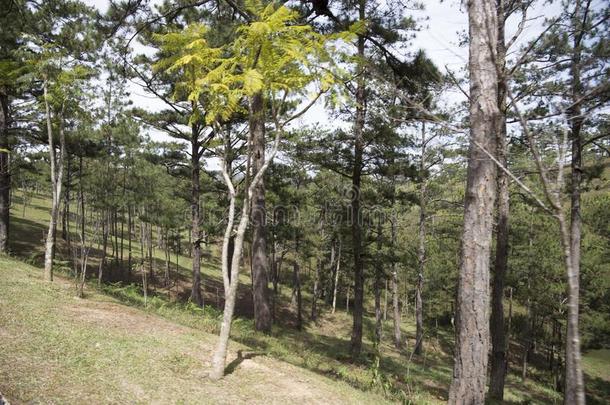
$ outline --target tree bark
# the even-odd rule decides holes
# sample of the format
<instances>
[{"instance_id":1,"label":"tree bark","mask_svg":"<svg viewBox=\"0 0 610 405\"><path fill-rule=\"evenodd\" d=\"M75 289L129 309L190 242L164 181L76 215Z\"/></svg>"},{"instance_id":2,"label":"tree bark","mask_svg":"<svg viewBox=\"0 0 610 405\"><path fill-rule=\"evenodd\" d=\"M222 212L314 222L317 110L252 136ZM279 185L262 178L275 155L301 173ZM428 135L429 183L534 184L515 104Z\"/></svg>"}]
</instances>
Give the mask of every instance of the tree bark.
<instances>
[{"instance_id":1,"label":"tree bark","mask_svg":"<svg viewBox=\"0 0 610 405\"><path fill-rule=\"evenodd\" d=\"M427 149L426 148L427 144L425 127L425 123L422 123L421 140L420 172L422 177L421 182L419 200L419 215L418 234L419 238L418 255L418 271L416 288L415 303L416 333L414 350L414 354L421 355L423 343L423 298L422 296L425 270L426 252L426 214L427 185L426 164L425 166Z\"/></svg>"},{"instance_id":2,"label":"tree bark","mask_svg":"<svg viewBox=\"0 0 610 405\"><path fill-rule=\"evenodd\" d=\"M200 153L199 130L197 124L191 125L191 232L192 254L192 285L190 297L191 302L200 307L203 307L204 301L201 289L201 243L200 220Z\"/></svg>"},{"instance_id":3,"label":"tree bark","mask_svg":"<svg viewBox=\"0 0 610 405\"><path fill-rule=\"evenodd\" d=\"M366 106L366 93L364 73L365 41L364 35L358 35L357 41L358 67L358 75L356 89L356 114L354 128L354 157L352 177L351 227L352 237L352 246L354 261L354 297L353 324L351 336L350 349L351 358L354 362L360 355L362 348L364 288L364 273L362 255L362 233L360 221L360 191L363 161L364 143L363 135L365 122ZM359 20L364 22L366 0L359 0Z\"/></svg>"},{"instance_id":4,"label":"tree bark","mask_svg":"<svg viewBox=\"0 0 610 405\"><path fill-rule=\"evenodd\" d=\"M509 176L502 170L497 170L497 202L496 247L492 287L492 300L490 326L492 347L489 392L489 397L499 401L503 400L505 380L507 369L507 344L503 302L505 281L508 266L509 244ZM504 76L506 55L505 36L505 11L504 0L498 0L497 12L498 24L498 33L496 59L496 63L498 71L498 89L497 100L499 112L497 118L497 149L496 158L504 168L508 168L508 143L506 127L506 110L507 100L506 81Z\"/></svg>"},{"instance_id":5,"label":"tree bark","mask_svg":"<svg viewBox=\"0 0 610 405\"><path fill-rule=\"evenodd\" d=\"M449 391L449 404L482 404L485 400L489 343L489 268L494 204L496 195L496 165L484 152L481 147L493 153L496 149L495 125L498 113L497 98L497 75L495 63L497 28L495 0L472 0L468 3L469 21L470 125L470 144L464 207L464 224L462 238L461 263L458 280L456 343L455 347L453 380Z\"/></svg>"},{"instance_id":6,"label":"tree bark","mask_svg":"<svg viewBox=\"0 0 610 405\"><path fill-rule=\"evenodd\" d=\"M269 301L268 276L268 259L266 249L267 241L266 218L265 191L264 179L262 177L254 190L251 212L251 218L253 230L252 235L252 287L255 329L267 333L271 332L272 318ZM265 162L265 127L264 100L261 93L257 93L250 99L250 131L252 135L253 149L253 165L254 173L258 172Z\"/></svg>"},{"instance_id":7,"label":"tree bark","mask_svg":"<svg viewBox=\"0 0 610 405\"><path fill-rule=\"evenodd\" d=\"M571 161L571 202L569 240L565 236L563 242L566 259L568 282L568 315L566 341L566 362L564 404L573 404L580 405L585 403L584 383L581 362L579 327L579 289L581 245L582 222L580 205L581 201L582 166L582 128L584 120L581 104L583 89L581 77L582 40L588 11L589 3L583 8L580 1L576 1L573 26L576 31L574 36L573 53L571 62L572 94L572 107L568 112L570 123L570 132L572 156ZM562 216L558 216L563 233L567 233L567 224L562 220ZM569 250L566 246L569 242Z\"/></svg>"},{"instance_id":8,"label":"tree bark","mask_svg":"<svg viewBox=\"0 0 610 405\"><path fill-rule=\"evenodd\" d=\"M8 253L9 245L10 200L10 185L11 181L9 167L9 131L10 111L8 95L4 91L4 89L0 88L0 253Z\"/></svg>"}]
</instances>

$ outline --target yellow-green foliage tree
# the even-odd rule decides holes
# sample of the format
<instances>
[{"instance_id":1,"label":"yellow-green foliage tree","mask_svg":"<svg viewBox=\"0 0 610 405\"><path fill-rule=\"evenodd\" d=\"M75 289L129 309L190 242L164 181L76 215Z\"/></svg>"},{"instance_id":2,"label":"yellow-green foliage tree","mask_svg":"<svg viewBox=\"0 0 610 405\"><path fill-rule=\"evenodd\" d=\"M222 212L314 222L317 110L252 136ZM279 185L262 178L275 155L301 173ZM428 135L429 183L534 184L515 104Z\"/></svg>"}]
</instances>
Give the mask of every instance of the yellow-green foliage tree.
<instances>
[{"instance_id":1,"label":"yellow-green foliage tree","mask_svg":"<svg viewBox=\"0 0 610 405\"><path fill-rule=\"evenodd\" d=\"M220 379L224 374L228 341L234 309L244 237L247 228L252 198L256 188L277 152L280 140L287 124L302 115L325 93L330 90L338 71L332 67L331 49L335 40L348 40L353 34L349 32L328 36L316 33L311 26L299 24L299 13L284 6L265 5L259 0L246 1L246 21L236 29L234 40L220 48L209 48L205 39L206 28L200 25L188 27L180 33L167 34L163 39L167 44L172 43L184 50L175 61L167 63L166 69L190 71L176 89L188 88L189 99L195 102L206 99L205 116L194 115L191 119L202 119L224 134L225 144L222 172L227 187L230 204L222 249L222 269L225 297L225 304L219 339L212 362L211 378ZM250 121L266 119L265 106L269 106L274 128L273 140L268 160L258 166L251 164L254 153L252 138L254 134L250 131L246 155L248 183L245 189L241 190L242 208L238 223L235 214L236 199L240 191L234 185L227 166L227 157L231 143L229 131L223 131L222 123L229 121L238 113L248 111ZM290 115L286 113L296 103L303 100L309 92L309 101ZM229 240L233 234L235 239L231 260L229 260ZM254 98L259 98L256 111L252 107Z\"/></svg>"}]
</instances>

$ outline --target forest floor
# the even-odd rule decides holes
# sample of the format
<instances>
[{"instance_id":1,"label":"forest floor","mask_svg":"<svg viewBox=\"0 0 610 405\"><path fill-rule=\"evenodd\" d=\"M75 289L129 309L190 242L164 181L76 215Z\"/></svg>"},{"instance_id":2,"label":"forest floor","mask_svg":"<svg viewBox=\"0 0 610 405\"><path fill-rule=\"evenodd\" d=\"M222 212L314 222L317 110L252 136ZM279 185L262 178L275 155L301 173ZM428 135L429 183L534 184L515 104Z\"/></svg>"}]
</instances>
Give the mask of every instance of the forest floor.
<instances>
[{"instance_id":1,"label":"forest floor","mask_svg":"<svg viewBox=\"0 0 610 405\"><path fill-rule=\"evenodd\" d=\"M279 300L278 320L270 336L253 331L248 273L241 276L239 317L234 321L226 378L219 382L211 382L206 375L219 324L221 300L216 293L220 280L217 260L211 253L203 269L208 306L203 310L181 301L189 288L190 260L185 256L179 256L179 265L173 262L172 288L155 287L145 302L139 284L113 283L97 288L93 282L87 285L85 299L75 298L75 290L66 261L58 260L56 283L48 284L41 280L42 239L47 225L48 200L35 196L23 210L18 202L13 209L11 250L23 261L0 257L0 392L14 403L280 403L296 400L308 403L369 403L402 402L427 404L446 402L451 375L451 326L430 327L423 357L412 356L408 347L398 351L391 344L391 319L387 319L379 361L370 339L373 327L372 313L365 318L365 350L360 362L351 363L348 356L351 315L342 308L333 314L321 302L322 312L316 321L309 320L310 294L304 291L306 320L302 332L294 329L294 311L290 304L290 290L284 285ZM519 346L515 344L506 391L506 403L561 403L561 395L551 388L550 377L543 368L530 367L528 381L522 382L519 376ZM590 403L606 403L610 397L610 349L584 353L587 389ZM414 332L412 314L404 313L402 325L403 336L412 344ZM66 246L59 236L59 257L68 258ZM162 252L157 252L156 270L163 273ZM96 269L98 252L93 251L92 271Z\"/></svg>"}]
</instances>

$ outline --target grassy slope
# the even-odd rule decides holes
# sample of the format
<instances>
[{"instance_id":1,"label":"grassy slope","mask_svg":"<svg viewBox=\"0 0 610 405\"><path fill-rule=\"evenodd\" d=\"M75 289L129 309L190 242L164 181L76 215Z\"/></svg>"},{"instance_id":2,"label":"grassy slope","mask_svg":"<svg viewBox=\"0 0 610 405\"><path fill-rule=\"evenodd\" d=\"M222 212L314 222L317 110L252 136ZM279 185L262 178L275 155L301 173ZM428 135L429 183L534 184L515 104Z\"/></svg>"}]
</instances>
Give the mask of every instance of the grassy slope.
<instances>
[{"instance_id":1,"label":"grassy slope","mask_svg":"<svg viewBox=\"0 0 610 405\"><path fill-rule=\"evenodd\" d=\"M281 401L296 397L274 395L279 380L309 380L308 389L330 398L337 394L337 401L379 402L381 394L391 400L409 399L417 403L436 403L446 400L451 374L451 334L441 330L428 337L425 356L408 361L410 353L395 351L387 338L381 348L383 354L378 376L371 372L372 357L370 340L365 340L368 353L362 365L352 365L347 362L351 317L342 310L333 315L325 312L318 323L308 323L302 333L288 327L275 327L271 337L253 332L251 320L240 318L234 324L233 339L246 346L236 345L231 349L256 354L251 360L235 360L229 368L236 370L223 383L211 384L205 380L206 361L213 347L219 312L213 309L203 312L172 302L176 296L183 296L188 287L190 259L180 256L180 268L174 275L176 282L171 292L160 290L158 295L148 300L147 313L113 303L117 299L132 306L143 307L143 300L137 288L108 287L104 290L116 298L90 292L85 300L76 300L65 281L50 287L39 282L37 269L12 261L0 262L0 291L13 290L14 299L0 298L0 391L26 401L42 394L46 390L71 402L80 397L115 402L141 400L145 402L166 401L179 404L181 400L223 402L249 397L262 400L261 393L251 386L262 372L273 388L262 393L266 400ZM42 198L35 198L22 216L22 204L16 204L13 221L13 250L33 263L40 263L43 233L48 215L48 202ZM510 402L558 403L561 396L544 386L544 374L523 384L514 374L508 376L506 399ZM610 377L604 371L610 363L609 355L595 352L586 356L587 386L595 390L593 399L602 400L609 393ZM219 271L214 258L209 257L203 269L208 302L215 304L215 288L220 284ZM283 287L281 324L288 325L293 317L289 307L289 288ZM242 273L240 289L243 315L247 315L249 307L248 276ZM414 330L411 317L407 316L402 330L412 343ZM25 325L12 331L21 339L3 339L11 324ZM224 393L227 388L237 389L236 397ZM329 378L339 382L328 392ZM372 319L366 318L367 331L372 331ZM24 365L19 367L10 366L14 360ZM274 372L279 370L283 373L281 379ZM389 320L386 328L388 335L391 328ZM163 265L160 260L157 267L162 271ZM234 351L229 361L237 359ZM307 397L312 402L321 397Z\"/></svg>"},{"instance_id":2,"label":"grassy slope","mask_svg":"<svg viewBox=\"0 0 610 405\"><path fill-rule=\"evenodd\" d=\"M91 292L85 300L74 299L72 287L64 278L50 285L41 282L39 269L3 257L0 262L0 389L7 398L16 402L87 403L231 403L251 401L283 403L293 401L325 403L384 402L374 394L365 394L347 385L262 355L240 344L232 344L229 360L232 371L222 382L214 383L206 379L206 369L216 337L199 329L171 322L156 315L125 306L106 296Z\"/></svg>"}]
</instances>

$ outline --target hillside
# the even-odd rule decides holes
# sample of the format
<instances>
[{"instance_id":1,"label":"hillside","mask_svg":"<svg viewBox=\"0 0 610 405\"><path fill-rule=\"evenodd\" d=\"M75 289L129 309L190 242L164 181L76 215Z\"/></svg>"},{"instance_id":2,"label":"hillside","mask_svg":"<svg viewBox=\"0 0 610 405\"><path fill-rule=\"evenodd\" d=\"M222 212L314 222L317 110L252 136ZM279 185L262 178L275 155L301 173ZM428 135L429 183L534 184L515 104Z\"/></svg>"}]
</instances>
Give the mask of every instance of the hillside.
<instances>
[{"instance_id":1,"label":"hillside","mask_svg":"<svg viewBox=\"0 0 610 405\"><path fill-rule=\"evenodd\" d=\"M74 298L74 286L66 276L59 276L51 286L41 281L39 236L44 232L48 200L37 195L22 211L18 204L13 219L14 251L35 266L8 258L0 259L0 391L14 403L31 402L72 403L197 403L284 402L296 400L312 403L376 403L410 400L416 403L440 403L446 401L451 372L451 332L439 330L429 339L423 358L412 358L409 349L399 352L392 347L387 336L381 347L383 355L377 369L371 343L366 333L367 354L360 365L347 362L351 316L341 309L332 315L325 309L317 323L308 322L304 331L298 332L292 327L288 293L281 295L285 304L281 321L270 337L253 332L250 319L249 277L244 274L240 290L242 314L234 323L227 378L215 384L206 378L208 363L214 346L219 316L213 286L219 282L219 271L212 259L208 261L203 273L209 306L204 312L175 300L183 294L178 289L189 287L178 282L170 292L160 287L147 299L146 306L139 285L106 284L101 290L89 285L84 299ZM559 403L560 395L547 387L544 371L532 370L532 378L523 384L518 376L518 357L516 352L508 380L506 399L511 403ZM606 351L596 351L585 356L590 399L602 403L609 391L610 377L607 372L610 359ZM412 314L406 313L401 328L409 341L413 342L414 328ZM175 280L188 279L188 258L180 255ZM373 323L370 312L366 319L369 331ZM163 261L158 257L158 270L163 269ZM392 325L389 319L385 328L389 332ZM62 242L60 252L67 253ZM306 303L310 296L305 292Z\"/></svg>"},{"instance_id":2,"label":"hillside","mask_svg":"<svg viewBox=\"0 0 610 405\"><path fill-rule=\"evenodd\" d=\"M298 402L325 403L384 402L381 397L360 391L349 386L272 358L241 344L233 343L230 349L229 375L220 382L213 383L206 378L206 369L216 337L199 329L177 324L150 313L125 306L113 299L92 292L84 300L73 298L71 283L62 278L52 285L46 285L41 281L38 269L3 257L0 265L0 390L13 404L26 403L243 403L247 402L284 403Z\"/></svg>"}]
</instances>

